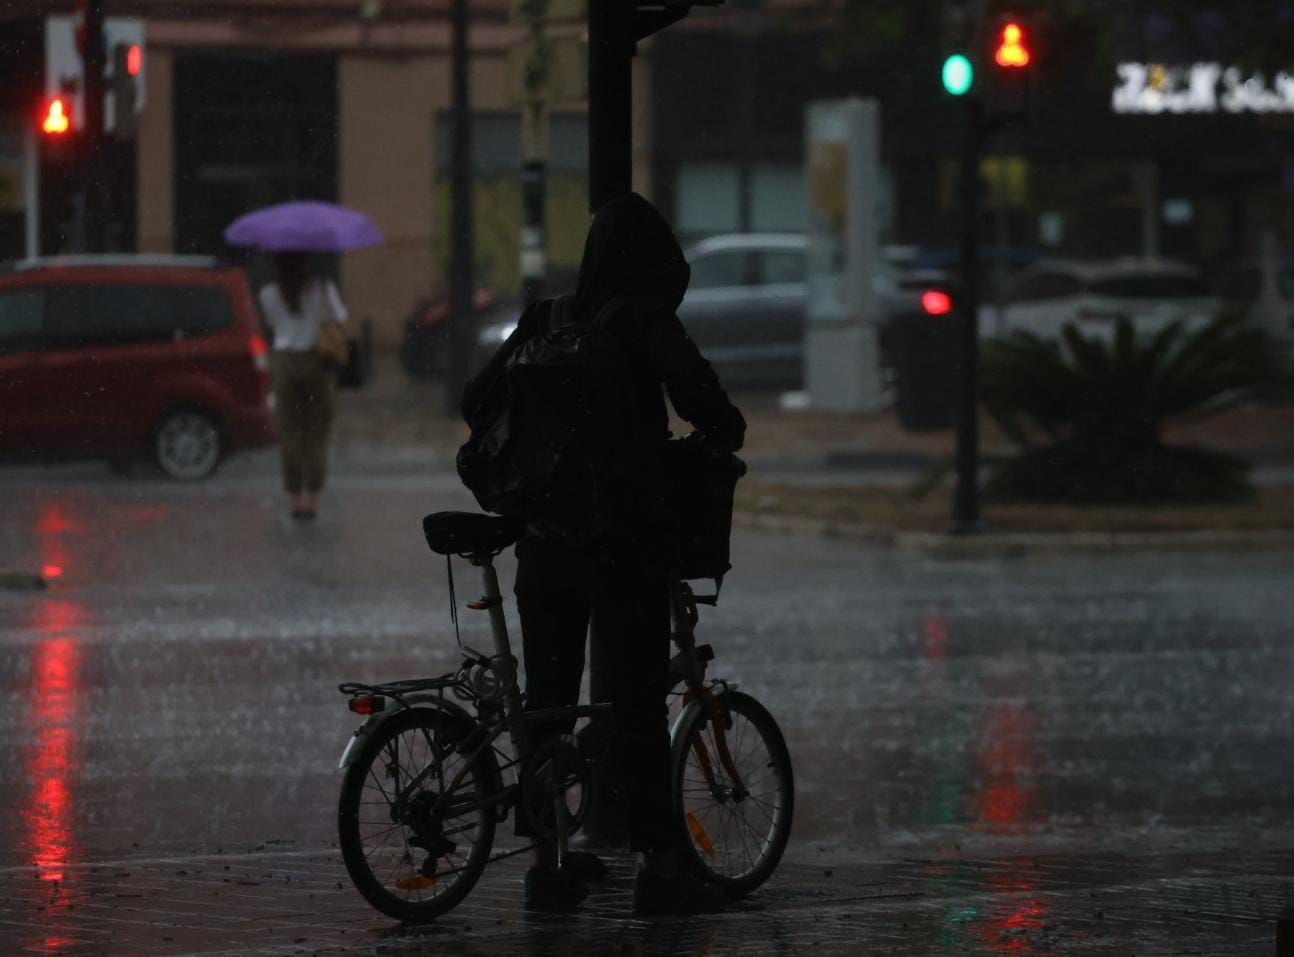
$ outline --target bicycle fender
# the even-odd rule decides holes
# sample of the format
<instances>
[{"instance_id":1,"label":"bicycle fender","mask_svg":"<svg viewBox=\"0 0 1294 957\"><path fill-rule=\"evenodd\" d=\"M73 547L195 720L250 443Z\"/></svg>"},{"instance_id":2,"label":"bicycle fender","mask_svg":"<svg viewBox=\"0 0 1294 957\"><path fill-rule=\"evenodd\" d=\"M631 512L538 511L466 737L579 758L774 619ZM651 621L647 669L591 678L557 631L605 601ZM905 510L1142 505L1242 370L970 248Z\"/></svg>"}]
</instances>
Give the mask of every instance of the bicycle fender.
<instances>
[{"instance_id":1,"label":"bicycle fender","mask_svg":"<svg viewBox=\"0 0 1294 957\"><path fill-rule=\"evenodd\" d=\"M338 764L338 769L344 770L354 762L373 733L386 721L405 709L397 708L371 716L354 731L343 752ZM402 699L412 708L428 708L442 711L455 721L465 722L471 726L477 722L466 709L440 695L428 693L408 695Z\"/></svg>"},{"instance_id":2,"label":"bicycle fender","mask_svg":"<svg viewBox=\"0 0 1294 957\"><path fill-rule=\"evenodd\" d=\"M701 710L706 707L702 702L693 700L682 709L674 720L670 728L669 733L672 750L685 720L694 712ZM712 694L719 697L728 692L737 690L737 683L731 682L717 681L710 689Z\"/></svg>"}]
</instances>

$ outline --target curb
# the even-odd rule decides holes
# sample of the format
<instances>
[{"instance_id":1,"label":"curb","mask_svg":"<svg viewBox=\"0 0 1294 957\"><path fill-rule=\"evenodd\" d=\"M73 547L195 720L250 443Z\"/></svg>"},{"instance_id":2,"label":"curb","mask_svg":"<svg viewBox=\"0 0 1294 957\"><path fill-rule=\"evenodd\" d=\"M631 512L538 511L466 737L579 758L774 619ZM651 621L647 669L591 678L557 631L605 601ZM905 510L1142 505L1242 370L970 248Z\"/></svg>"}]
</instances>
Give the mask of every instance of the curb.
<instances>
[{"instance_id":1,"label":"curb","mask_svg":"<svg viewBox=\"0 0 1294 957\"><path fill-rule=\"evenodd\" d=\"M806 534L922 553L929 557L950 560L989 558L1020 558L1033 555L1095 555L1158 552L1294 550L1294 530L1154 532L1080 532L983 534L974 536L957 536L936 533L903 531L854 523L738 511L734 513L734 526L776 534Z\"/></svg>"},{"instance_id":2,"label":"curb","mask_svg":"<svg viewBox=\"0 0 1294 957\"><path fill-rule=\"evenodd\" d=\"M14 570L0 569L0 591L40 591L48 588L48 582L43 576L39 574Z\"/></svg>"}]
</instances>

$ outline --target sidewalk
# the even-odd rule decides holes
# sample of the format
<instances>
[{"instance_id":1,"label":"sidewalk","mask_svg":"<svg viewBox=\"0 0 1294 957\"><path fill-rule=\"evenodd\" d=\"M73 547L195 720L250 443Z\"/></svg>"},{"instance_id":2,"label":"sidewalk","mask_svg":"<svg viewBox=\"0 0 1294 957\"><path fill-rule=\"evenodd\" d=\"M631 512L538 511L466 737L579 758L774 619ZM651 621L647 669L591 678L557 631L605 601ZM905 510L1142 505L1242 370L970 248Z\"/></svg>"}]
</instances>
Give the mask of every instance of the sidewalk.
<instances>
[{"instance_id":1,"label":"sidewalk","mask_svg":"<svg viewBox=\"0 0 1294 957\"><path fill-rule=\"evenodd\" d=\"M517 858L494 865L466 902L431 926L399 927L366 905L350 885L336 850L273 849L238 854L157 856L155 852L65 868L56 877L29 867L1 870L8 892L0 906L0 932L8 953L128 953L134 955L348 954L563 955L725 955L884 954L888 955L1038 953L1091 954L1266 954L1274 951L1277 918L1294 900L1290 850L1232 854L949 856L879 860L801 845L765 888L717 916L639 920L630 911L635 862L628 857L611 858L611 875L572 917L527 916L520 901L524 865Z\"/></svg>"},{"instance_id":2,"label":"sidewalk","mask_svg":"<svg viewBox=\"0 0 1294 957\"><path fill-rule=\"evenodd\" d=\"M867 474L918 476L953 459L956 435L952 430L922 433L904 431L892 410L863 414L781 410L776 394L735 394L749 425L743 457L759 472L817 471L852 476L848 484L864 481ZM393 353L376 356L374 381L363 390L341 393L335 438L340 455L414 458L430 454L432 462L450 462L468 431L457 415L447 417L440 383L416 383L406 376ZM1294 474L1294 406L1248 406L1196 422L1179 424L1168 431L1169 441L1197 444L1235 454L1260 466L1275 467L1280 475ZM981 421L981 453L985 460L1008 456L1015 450L988 418ZM675 432L688 428L679 422Z\"/></svg>"}]
</instances>

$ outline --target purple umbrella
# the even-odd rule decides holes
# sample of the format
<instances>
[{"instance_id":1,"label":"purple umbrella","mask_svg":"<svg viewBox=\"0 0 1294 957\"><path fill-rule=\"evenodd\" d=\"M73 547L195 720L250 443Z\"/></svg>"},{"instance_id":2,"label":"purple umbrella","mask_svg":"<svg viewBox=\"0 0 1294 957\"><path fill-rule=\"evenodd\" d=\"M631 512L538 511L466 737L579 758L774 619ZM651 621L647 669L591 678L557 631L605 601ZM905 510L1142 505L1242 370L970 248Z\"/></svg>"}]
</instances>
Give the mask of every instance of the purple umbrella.
<instances>
[{"instance_id":1,"label":"purple umbrella","mask_svg":"<svg viewBox=\"0 0 1294 957\"><path fill-rule=\"evenodd\" d=\"M224 231L224 238L230 245L252 246L271 251L338 251L380 244L383 237L374 223L364 214L336 204L318 201L295 201L274 205L241 216Z\"/></svg>"}]
</instances>

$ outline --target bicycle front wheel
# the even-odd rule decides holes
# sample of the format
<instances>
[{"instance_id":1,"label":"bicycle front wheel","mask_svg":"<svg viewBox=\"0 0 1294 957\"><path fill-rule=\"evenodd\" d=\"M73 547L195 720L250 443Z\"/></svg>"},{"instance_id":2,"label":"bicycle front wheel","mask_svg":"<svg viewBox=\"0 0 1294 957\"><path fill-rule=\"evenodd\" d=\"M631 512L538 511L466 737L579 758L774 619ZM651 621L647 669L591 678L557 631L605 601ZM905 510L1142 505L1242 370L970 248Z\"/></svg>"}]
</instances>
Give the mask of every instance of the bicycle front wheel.
<instances>
[{"instance_id":1,"label":"bicycle front wheel","mask_svg":"<svg viewBox=\"0 0 1294 957\"><path fill-rule=\"evenodd\" d=\"M357 889L376 909L398 920L419 923L434 919L459 903L476 883L489 859L496 822L495 790L499 770L488 747L469 762L455 748L475 727L469 719L459 719L434 709L414 708L395 715L378 727L345 775L339 803L339 837L345 865Z\"/></svg>"},{"instance_id":2,"label":"bicycle front wheel","mask_svg":"<svg viewBox=\"0 0 1294 957\"><path fill-rule=\"evenodd\" d=\"M709 710L698 701L690 704L680 720L674 737L672 781L680 843L688 863L701 878L724 887L731 895L742 896L757 888L772 875L788 843L793 815L794 789L792 766L784 739L772 716L756 699L739 692L724 692L721 697L731 718L731 726L724 731L722 743ZM722 744L726 743L732 766L723 756Z\"/></svg>"}]
</instances>

